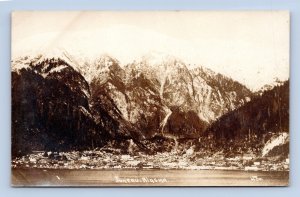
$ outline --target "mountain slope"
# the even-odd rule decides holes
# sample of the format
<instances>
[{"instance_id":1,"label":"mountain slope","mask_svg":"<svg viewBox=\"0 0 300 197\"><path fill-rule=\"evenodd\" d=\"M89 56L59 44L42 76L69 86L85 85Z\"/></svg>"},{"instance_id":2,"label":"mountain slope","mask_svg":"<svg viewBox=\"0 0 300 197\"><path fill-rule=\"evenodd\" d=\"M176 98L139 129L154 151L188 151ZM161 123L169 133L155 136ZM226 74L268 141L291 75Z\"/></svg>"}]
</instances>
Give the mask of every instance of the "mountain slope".
<instances>
[{"instance_id":1,"label":"mountain slope","mask_svg":"<svg viewBox=\"0 0 300 197\"><path fill-rule=\"evenodd\" d=\"M195 99L197 103L197 110L200 117L204 120L211 122L215 120L224 114L237 108L243 105L251 100L252 95L251 91L241 84L231 79L220 74L215 73L208 69L201 67L192 70L191 72L194 80L195 94Z\"/></svg>"},{"instance_id":2,"label":"mountain slope","mask_svg":"<svg viewBox=\"0 0 300 197\"><path fill-rule=\"evenodd\" d=\"M15 148L14 153L25 151L29 148L34 149L71 149L101 147L108 141L112 141L116 144L127 144L128 140L132 140L141 150L146 148L141 141L161 138L167 141L182 138L192 138L197 139L211 123L224 114L236 109L248 102L252 94L246 87L230 79L205 68L201 68L189 70L184 62L172 56L159 54L146 56L122 68L117 60L107 55L102 55L93 60L85 60L72 56L65 51L57 52L52 54L27 57L16 59L12 64L12 95L13 143Z\"/></svg>"},{"instance_id":3,"label":"mountain slope","mask_svg":"<svg viewBox=\"0 0 300 197\"><path fill-rule=\"evenodd\" d=\"M184 62L172 56L168 55L154 53L144 56L131 64L125 66L126 76L126 80L134 78L131 76L143 76L148 80L152 87L153 91L160 99L163 106L163 115L160 119L160 130L166 133L174 134L183 136L186 134L188 137L190 129L188 125L194 125L192 131L194 137L204 131L206 127L220 116L241 106L250 100L252 93L244 86L235 81L207 69L202 68L189 70ZM178 119L187 120L187 124L179 124ZM193 120L190 124L188 120Z\"/></svg>"},{"instance_id":4,"label":"mountain slope","mask_svg":"<svg viewBox=\"0 0 300 197\"><path fill-rule=\"evenodd\" d=\"M276 86L271 90L265 91L261 96L257 96L243 106L222 116L209 127L206 132L206 136L210 134L214 136L216 142L220 144L227 144L231 141L235 141L235 146L243 146L242 144L246 142L249 143L247 147L259 147L261 148L272 135L272 133L278 134L284 132L289 132L289 81L285 81L282 86Z\"/></svg>"},{"instance_id":5,"label":"mountain slope","mask_svg":"<svg viewBox=\"0 0 300 197\"><path fill-rule=\"evenodd\" d=\"M67 63L61 59L37 57L33 61L25 57L17 60L12 63L12 139L13 155L23 154L32 150L57 150L86 149L90 147L102 146L107 140L109 136L108 128L96 123L89 105L90 90L88 85L83 76ZM106 121L113 121L111 118Z\"/></svg>"}]
</instances>

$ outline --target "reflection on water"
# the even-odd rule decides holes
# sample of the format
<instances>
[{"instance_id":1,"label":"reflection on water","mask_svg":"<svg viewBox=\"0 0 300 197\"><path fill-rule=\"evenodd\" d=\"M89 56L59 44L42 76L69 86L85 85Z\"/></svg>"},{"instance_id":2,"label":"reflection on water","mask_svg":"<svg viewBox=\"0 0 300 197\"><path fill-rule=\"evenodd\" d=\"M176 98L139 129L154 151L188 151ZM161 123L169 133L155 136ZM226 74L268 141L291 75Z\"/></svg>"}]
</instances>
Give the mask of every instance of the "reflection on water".
<instances>
[{"instance_id":1,"label":"reflection on water","mask_svg":"<svg viewBox=\"0 0 300 197\"><path fill-rule=\"evenodd\" d=\"M289 179L289 172L284 172L280 171L274 172L264 172L260 171L256 172L234 171L226 170L68 170L46 169L20 169L12 169L12 185L15 186L287 186Z\"/></svg>"}]
</instances>

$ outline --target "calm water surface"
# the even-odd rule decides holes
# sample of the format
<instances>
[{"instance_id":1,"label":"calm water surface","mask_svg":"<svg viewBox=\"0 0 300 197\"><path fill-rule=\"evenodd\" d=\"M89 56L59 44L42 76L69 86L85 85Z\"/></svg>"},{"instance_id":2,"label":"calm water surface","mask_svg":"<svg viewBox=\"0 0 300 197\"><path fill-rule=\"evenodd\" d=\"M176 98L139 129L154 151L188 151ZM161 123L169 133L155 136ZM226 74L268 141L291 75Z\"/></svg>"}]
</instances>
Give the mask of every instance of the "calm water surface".
<instances>
[{"instance_id":1,"label":"calm water surface","mask_svg":"<svg viewBox=\"0 0 300 197\"><path fill-rule=\"evenodd\" d=\"M12 169L12 174L11 179L12 186L43 186L47 187L56 186L287 186L289 182L289 172L253 172L241 171L219 170L122 170L82 170L32 169Z\"/></svg>"}]
</instances>

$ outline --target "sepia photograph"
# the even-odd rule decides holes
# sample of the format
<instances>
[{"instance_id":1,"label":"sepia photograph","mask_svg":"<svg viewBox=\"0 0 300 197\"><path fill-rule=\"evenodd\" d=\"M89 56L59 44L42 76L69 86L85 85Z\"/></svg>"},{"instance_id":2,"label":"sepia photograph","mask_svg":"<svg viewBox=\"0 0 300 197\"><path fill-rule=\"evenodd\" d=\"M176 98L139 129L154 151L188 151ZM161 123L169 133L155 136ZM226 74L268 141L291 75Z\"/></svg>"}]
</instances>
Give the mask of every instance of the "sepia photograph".
<instances>
[{"instance_id":1,"label":"sepia photograph","mask_svg":"<svg viewBox=\"0 0 300 197\"><path fill-rule=\"evenodd\" d=\"M265 11L16 11L12 12L11 39L11 187L106 187L141 186L145 187L178 186L288 186L290 165L289 134L290 15L288 11Z\"/></svg>"}]
</instances>

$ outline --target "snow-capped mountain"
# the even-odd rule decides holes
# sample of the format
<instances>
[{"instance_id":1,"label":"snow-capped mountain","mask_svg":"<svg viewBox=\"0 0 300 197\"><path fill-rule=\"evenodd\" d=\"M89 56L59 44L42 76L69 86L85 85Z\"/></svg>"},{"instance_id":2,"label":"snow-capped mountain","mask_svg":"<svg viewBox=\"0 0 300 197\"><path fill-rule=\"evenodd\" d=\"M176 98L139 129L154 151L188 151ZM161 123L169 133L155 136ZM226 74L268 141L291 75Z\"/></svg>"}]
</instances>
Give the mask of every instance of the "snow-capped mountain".
<instances>
[{"instance_id":1,"label":"snow-capped mountain","mask_svg":"<svg viewBox=\"0 0 300 197\"><path fill-rule=\"evenodd\" d=\"M266 84L259 89L259 90L255 92L256 95L260 95L260 96L266 91L268 91L272 89L277 86L280 86L284 84L284 81L279 80L278 78L274 78L272 83L268 84Z\"/></svg>"},{"instance_id":2,"label":"snow-capped mountain","mask_svg":"<svg viewBox=\"0 0 300 197\"><path fill-rule=\"evenodd\" d=\"M80 73L64 60L59 58L53 58L49 59L43 56L39 56L30 60L29 57L20 58L12 62L12 131L13 155L19 155L31 149L40 150L58 150L81 149L103 146L108 140L118 136L130 138L131 131L129 131L113 101L109 102L104 99L99 100L96 93L91 94L90 85ZM106 96L102 92L101 95Z\"/></svg>"},{"instance_id":3,"label":"snow-capped mountain","mask_svg":"<svg viewBox=\"0 0 300 197\"><path fill-rule=\"evenodd\" d=\"M148 54L127 65L122 67L118 61L108 55L100 55L93 59L88 59L83 56L72 55L64 50L55 50L47 54L34 55L18 58L12 61L13 85L13 105L17 106L19 102L23 103L22 99L27 100L29 95L25 94L20 85L24 83L33 87L35 99L52 109L54 107L54 111L48 110L46 114L42 113L44 108L39 105L33 113L38 115L41 119L46 119L50 124L62 117L66 117L69 121L54 124L57 126L50 131L54 133L66 130L64 135L68 135L69 130L84 136L84 143L92 142L92 147L106 139L132 139L137 143L142 139L150 139L158 134L170 138L197 138L206 128L210 124L222 115L243 105L250 100L252 93L244 86L235 81L202 67L190 70L183 61L173 56L155 53ZM23 131L28 130L36 131L48 127L35 122L32 127L22 128ZM21 122L20 116L14 113L13 118ZM25 111L30 107L25 103L23 107ZM49 119L52 115L56 118ZM20 129L15 129L16 134ZM27 75L31 77L24 79ZM58 138L55 133L54 138Z\"/></svg>"},{"instance_id":4,"label":"snow-capped mountain","mask_svg":"<svg viewBox=\"0 0 300 197\"><path fill-rule=\"evenodd\" d=\"M159 94L162 101L168 108L177 107L184 111L195 111L202 121L209 123L225 113L234 109L242 105L250 100L252 93L244 86L239 83L205 68L198 68L189 70L184 62L169 55L164 55L160 56L155 53L143 57L138 61L126 66L127 73L138 73L142 74L152 81Z\"/></svg>"}]
</instances>

